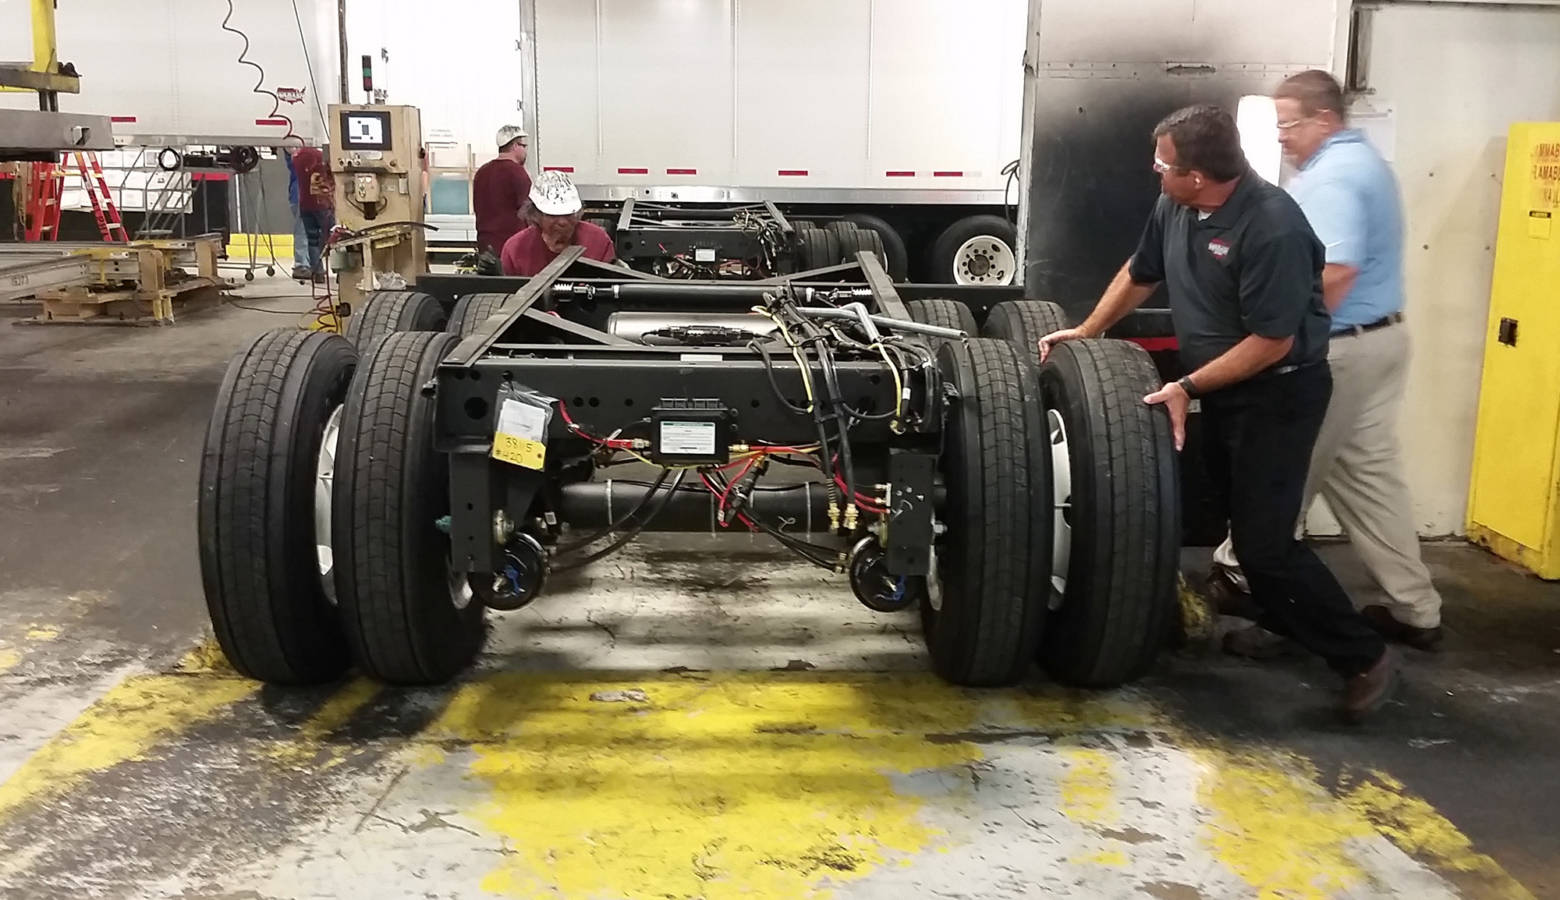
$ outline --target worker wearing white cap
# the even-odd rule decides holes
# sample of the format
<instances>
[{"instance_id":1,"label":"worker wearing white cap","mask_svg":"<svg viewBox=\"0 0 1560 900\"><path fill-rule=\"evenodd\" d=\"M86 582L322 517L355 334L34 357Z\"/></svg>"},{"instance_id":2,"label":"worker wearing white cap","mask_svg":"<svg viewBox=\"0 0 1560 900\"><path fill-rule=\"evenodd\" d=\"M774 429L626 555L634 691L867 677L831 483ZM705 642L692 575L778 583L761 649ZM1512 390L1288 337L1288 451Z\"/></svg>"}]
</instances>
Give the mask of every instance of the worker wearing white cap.
<instances>
[{"instance_id":1,"label":"worker wearing white cap","mask_svg":"<svg viewBox=\"0 0 1560 900\"><path fill-rule=\"evenodd\" d=\"M578 191L566 174L548 170L537 179L529 194L534 223L508 240L502 251L503 274L528 277L535 275L570 245L584 246L584 258L609 263L615 261L615 250L611 236L601 227L581 220L582 203Z\"/></svg>"},{"instance_id":2,"label":"worker wearing white cap","mask_svg":"<svg viewBox=\"0 0 1560 900\"><path fill-rule=\"evenodd\" d=\"M531 179L524 166L527 159L528 136L521 126L507 125L498 130L495 139L499 156L479 168L473 181L472 192L477 234L477 249L498 256L508 239L520 231L524 223L522 212L531 188Z\"/></svg>"}]
</instances>

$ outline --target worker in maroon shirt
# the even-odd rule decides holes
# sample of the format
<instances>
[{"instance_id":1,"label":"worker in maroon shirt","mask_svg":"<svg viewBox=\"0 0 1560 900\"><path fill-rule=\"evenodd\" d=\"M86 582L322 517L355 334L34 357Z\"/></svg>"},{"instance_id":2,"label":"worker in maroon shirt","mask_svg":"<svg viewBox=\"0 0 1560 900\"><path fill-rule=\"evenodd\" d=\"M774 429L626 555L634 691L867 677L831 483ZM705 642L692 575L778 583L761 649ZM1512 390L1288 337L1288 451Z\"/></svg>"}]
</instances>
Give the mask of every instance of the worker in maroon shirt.
<instances>
[{"instance_id":1,"label":"worker in maroon shirt","mask_svg":"<svg viewBox=\"0 0 1560 900\"><path fill-rule=\"evenodd\" d=\"M293 153L292 162L299 185L299 210L308 244L308 260L313 280L317 283L323 283L326 275L322 254L324 244L334 227L334 179L326 160L326 155L318 148L304 146Z\"/></svg>"},{"instance_id":2,"label":"worker in maroon shirt","mask_svg":"<svg viewBox=\"0 0 1560 900\"><path fill-rule=\"evenodd\" d=\"M503 274L529 277L535 275L570 245L584 246L584 258L610 263L616 260L613 241L609 234L599 226L581 220L582 204L577 190L567 175L561 172L549 171L542 174L531 189L530 198L535 223L514 236L504 245L501 258Z\"/></svg>"},{"instance_id":3,"label":"worker in maroon shirt","mask_svg":"<svg viewBox=\"0 0 1560 900\"><path fill-rule=\"evenodd\" d=\"M473 205L476 222L478 253L488 252L497 257L508 240L522 229L524 222L522 212L531 188L531 179L524 166L527 159L527 136L522 126L506 125L498 130L496 137L499 155L479 168L473 180Z\"/></svg>"}]
</instances>

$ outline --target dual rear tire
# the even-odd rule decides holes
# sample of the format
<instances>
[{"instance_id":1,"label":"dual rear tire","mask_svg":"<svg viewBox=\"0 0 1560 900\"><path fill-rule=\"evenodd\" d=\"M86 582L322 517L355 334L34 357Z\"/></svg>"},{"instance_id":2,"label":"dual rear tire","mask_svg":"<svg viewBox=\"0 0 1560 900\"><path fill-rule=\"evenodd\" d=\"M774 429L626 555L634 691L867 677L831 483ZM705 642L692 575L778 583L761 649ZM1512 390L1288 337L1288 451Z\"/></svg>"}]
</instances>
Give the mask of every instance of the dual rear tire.
<instances>
[{"instance_id":1,"label":"dual rear tire","mask_svg":"<svg viewBox=\"0 0 1560 900\"><path fill-rule=\"evenodd\" d=\"M1026 300L997 303L988 314L984 334L1009 342L1033 367L1046 414L1046 442L1051 455L1050 488L1035 496L1036 505L1048 503L1052 513L1049 613L1039 658L1046 671L1059 682L1084 687L1113 687L1140 677L1151 667L1173 624L1180 543L1180 493L1177 455L1167 411L1142 401L1161 384L1150 355L1133 343L1117 340L1084 340L1056 344L1045 364L1039 364L1038 343L1044 335L1070 326L1064 310L1054 303Z\"/></svg>"},{"instance_id":2,"label":"dual rear tire","mask_svg":"<svg viewBox=\"0 0 1560 900\"><path fill-rule=\"evenodd\" d=\"M392 332L361 355L344 336L279 330L261 335L233 361L224 380L203 451L199 505L200 553L206 600L218 643L239 673L268 683L318 684L338 678L353 664L372 677L394 684L433 684L449 680L470 664L484 639L483 603L462 576L450 577L448 539L438 526L448 506L447 458L432 447L434 399L420 391L459 336L435 332Z\"/></svg>"},{"instance_id":3,"label":"dual rear tire","mask_svg":"<svg viewBox=\"0 0 1560 900\"><path fill-rule=\"evenodd\" d=\"M937 672L956 684L1008 684L1020 679L1033 658L1059 683L1094 688L1113 687L1142 676L1152 665L1173 624L1180 535L1177 460L1166 412L1141 402L1159 383L1148 354L1127 341L1097 340L1060 343L1043 366L1038 363L1038 338L1068 324L1059 306L1033 301L997 303L987 318L985 339L941 343L938 364L952 389L941 464L946 491L945 531L935 547L940 572L922 600L925 638ZM918 301L909 306L917 321L966 329L968 310L952 301Z\"/></svg>"}]
</instances>

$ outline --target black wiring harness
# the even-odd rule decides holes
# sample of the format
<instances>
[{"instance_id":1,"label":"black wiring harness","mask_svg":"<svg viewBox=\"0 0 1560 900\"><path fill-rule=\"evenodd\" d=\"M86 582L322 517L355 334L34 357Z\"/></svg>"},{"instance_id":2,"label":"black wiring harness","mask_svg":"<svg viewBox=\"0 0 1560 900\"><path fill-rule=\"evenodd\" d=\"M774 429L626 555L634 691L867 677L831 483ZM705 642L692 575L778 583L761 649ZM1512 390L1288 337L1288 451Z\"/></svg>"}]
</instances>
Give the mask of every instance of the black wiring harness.
<instances>
[{"instance_id":1,"label":"black wiring harness","mask_svg":"<svg viewBox=\"0 0 1560 900\"><path fill-rule=\"evenodd\" d=\"M810 484L760 485L772 464L818 470L828 491L830 531L856 541L868 525L862 518L887 516L887 498L861 489L851 439L852 428L865 421L888 421L895 432L915 427L933 415L930 398L923 408L908 408L918 370L929 370L935 364L922 343L903 341L899 336L856 334L851 320L824 321L803 314L788 284L767 295L753 311L775 322L775 336L752 339L747 345L761 359L775 397L792 415L811 418L818 440L807 445L784 445L762 442L734 445L731 461L720 465L662 466L640 453L650 446L645 438L623 438L621 430L606 438L594 436L574 421L566 404L559 400L559 412L571 433L593 444L598 468L636 460L660 469L652 482L634 482L648 489L632 508L593 534L552 547L554 570L574 569L614 553L640 535L678 492L699 491L697 486L682 486L690 471L715 500L717 521L722 528L738 525L767 536L817 566L841 573L847 565L850 544L836 546L815 542L789 530L795 521L767 522L750 504L755 493L806 489ZM894 409L880 412L856 409L845 399L838 373L838 356L843 353L854 359L879 359L896 385ZM798 405L783 391L774 361L782 345L795 362L805 402ZM816 292L810 299L828 305L849 296ZM605 547L585 553L592 546L611 538Z\"/></svg>"}]
</instances>

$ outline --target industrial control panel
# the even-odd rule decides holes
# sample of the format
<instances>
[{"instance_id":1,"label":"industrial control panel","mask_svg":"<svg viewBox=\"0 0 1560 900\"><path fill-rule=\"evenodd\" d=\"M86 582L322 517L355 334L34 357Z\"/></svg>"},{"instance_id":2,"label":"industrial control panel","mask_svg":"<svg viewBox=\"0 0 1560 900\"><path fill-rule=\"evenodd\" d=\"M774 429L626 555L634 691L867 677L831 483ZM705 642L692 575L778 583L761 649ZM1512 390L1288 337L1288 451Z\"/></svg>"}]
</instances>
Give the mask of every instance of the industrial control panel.
<instances>
[{"instance_id":1,"label":"industrial control panel","mask_svg":"<svg viewBox=\"0 0 1560 900\"><path fill-rule=\"evenodd\" d=\"M341 295L351 309L358 306L365 295L375 290L403 288L426 270L425 207L425 159L418 108L410 106L368 105L332 105L329 109L331 132L329 164L335 180L336 219L345 232L338 236L330 265L340 275Z\"/></svg>"}]
</instances>

